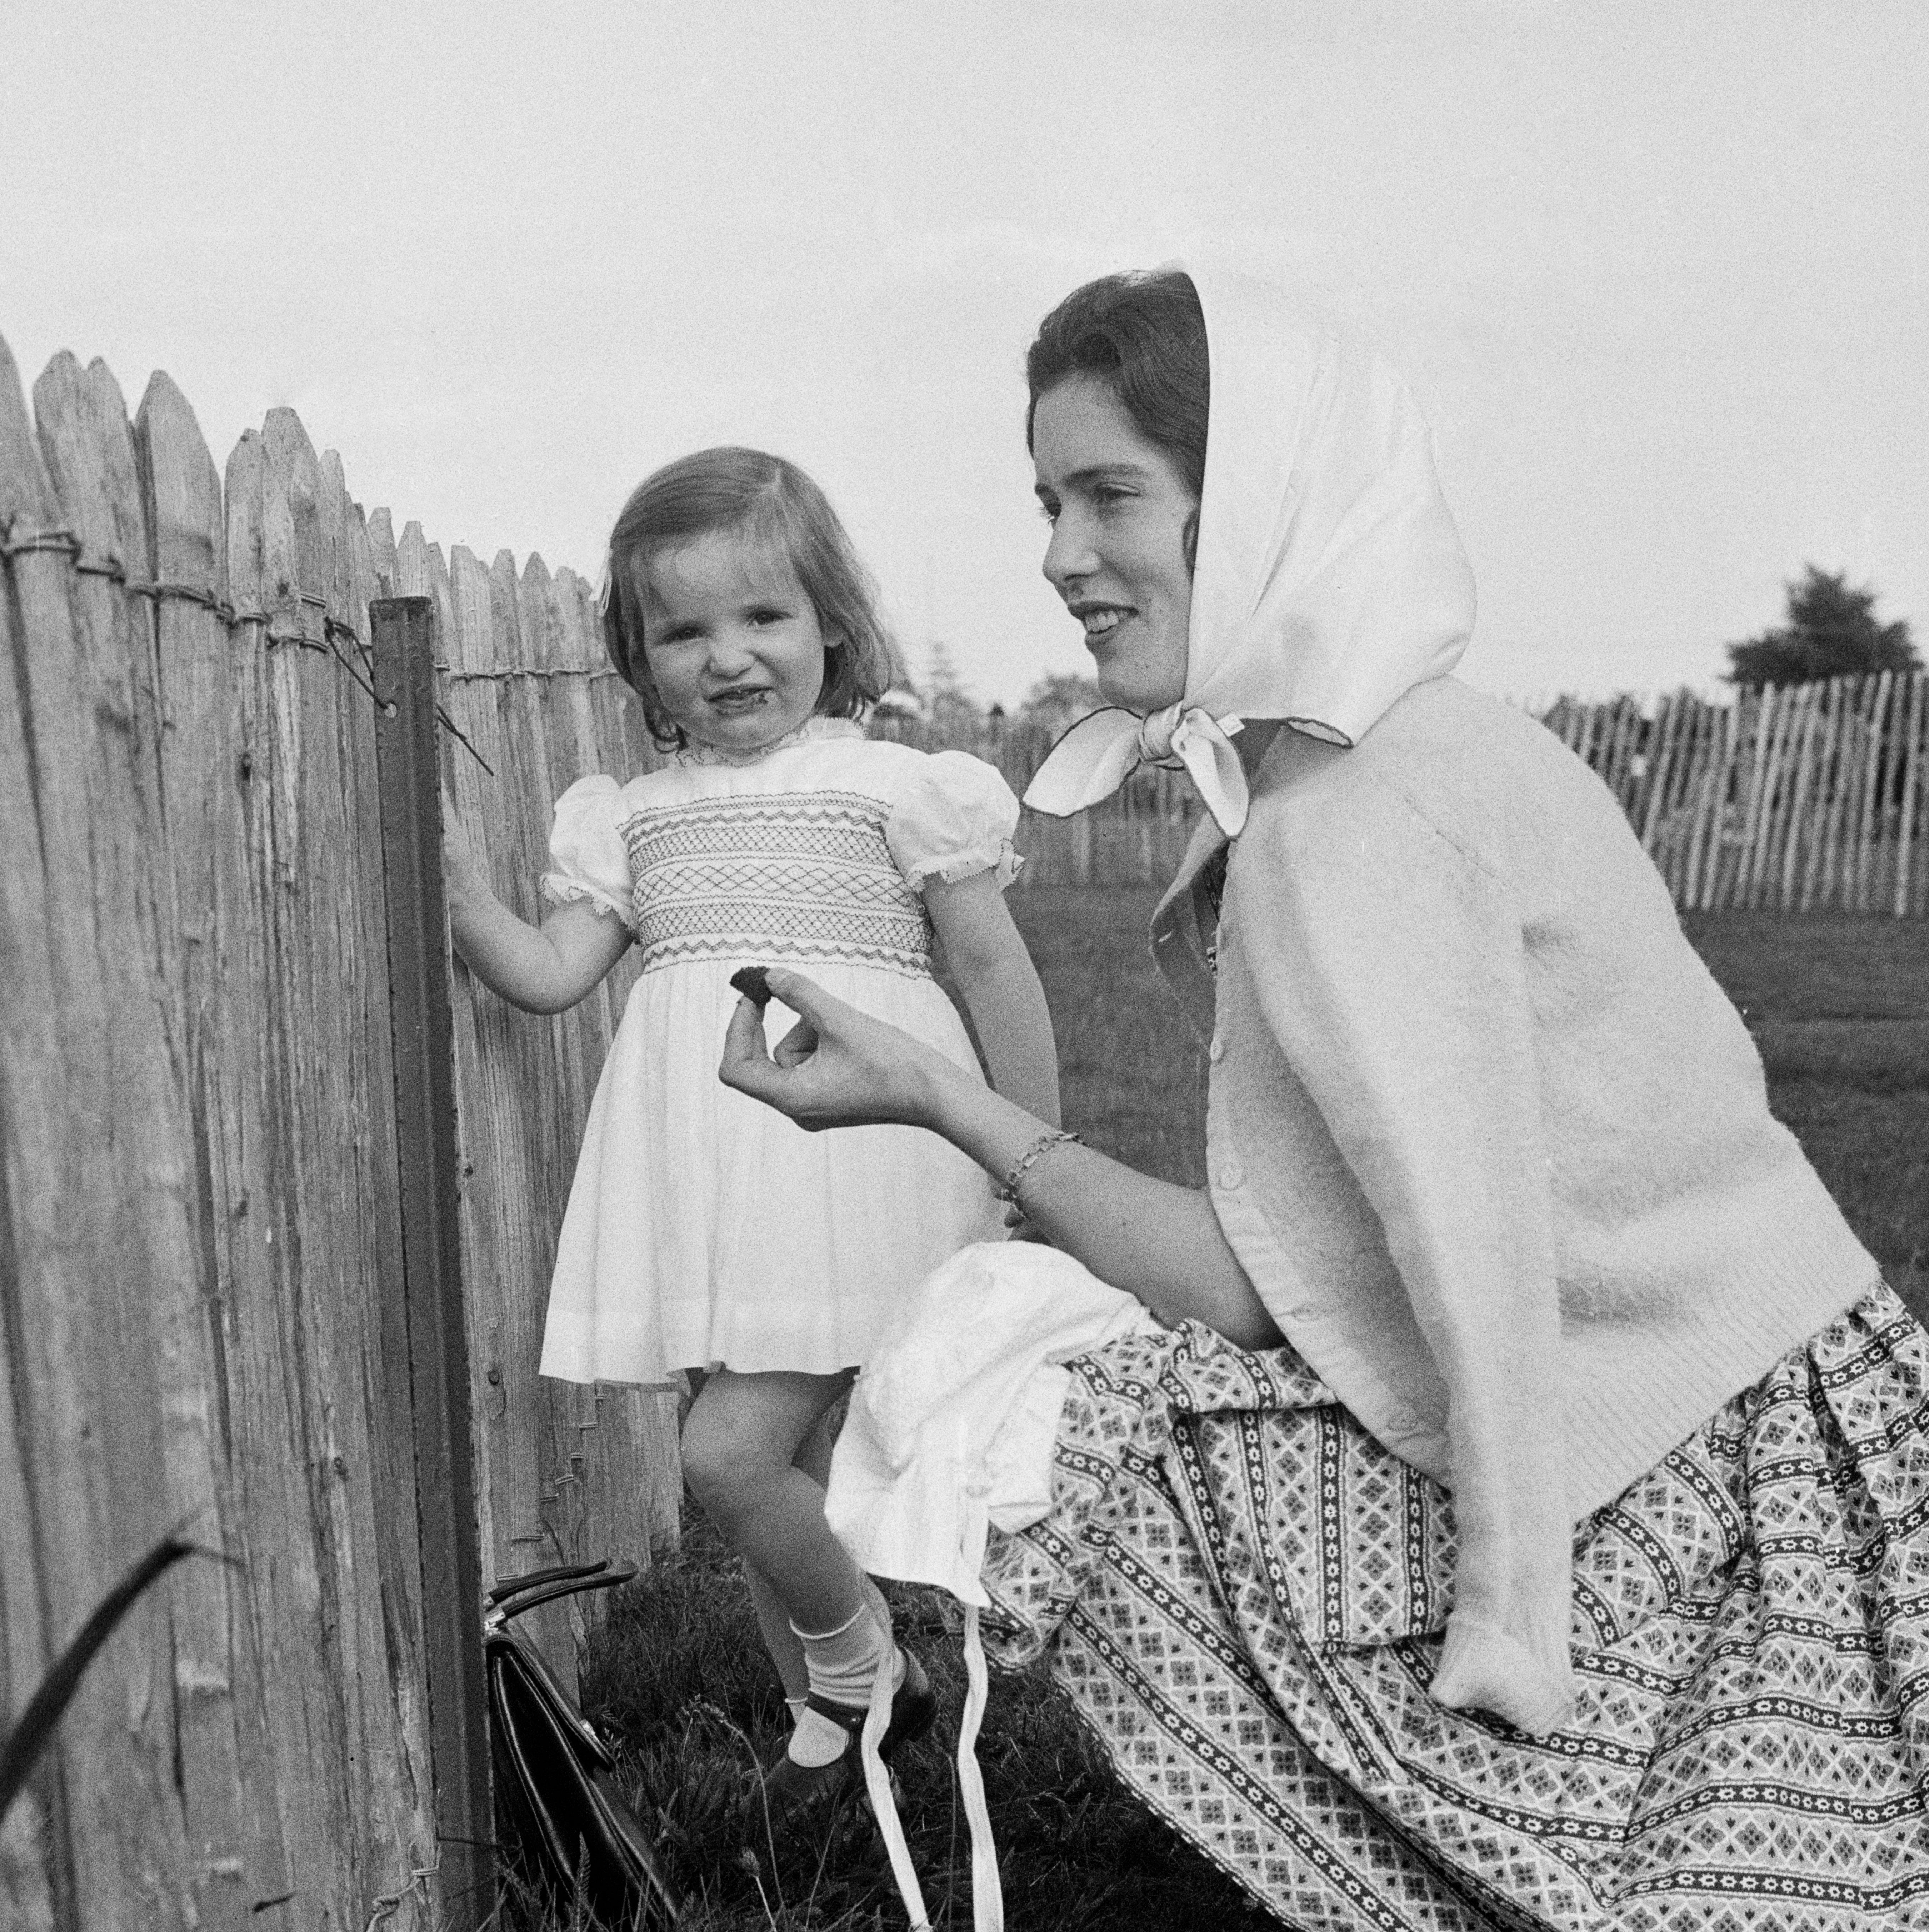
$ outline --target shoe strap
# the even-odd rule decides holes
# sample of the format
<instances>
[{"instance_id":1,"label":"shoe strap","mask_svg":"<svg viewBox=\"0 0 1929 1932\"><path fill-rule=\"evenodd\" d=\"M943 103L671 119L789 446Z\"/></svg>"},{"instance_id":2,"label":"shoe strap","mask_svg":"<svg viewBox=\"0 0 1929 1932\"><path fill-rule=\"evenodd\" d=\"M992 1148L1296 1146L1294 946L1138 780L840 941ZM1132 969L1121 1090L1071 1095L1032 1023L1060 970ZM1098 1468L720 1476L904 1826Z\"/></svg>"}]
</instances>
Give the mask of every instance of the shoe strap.
<instances>
[{"instance_id":1,"label":"shoe strap","mask_svg":"<svg viewBox=\"0 0 1929 1932\"><path fill-rule=\"evenodd\" d=\"M812 1691L803 1700L806 1708L839 1726L854 1740L860 1737L868 1713L868 1707L851 1706L841 1703Z\"/></svg>"}]
</instances>

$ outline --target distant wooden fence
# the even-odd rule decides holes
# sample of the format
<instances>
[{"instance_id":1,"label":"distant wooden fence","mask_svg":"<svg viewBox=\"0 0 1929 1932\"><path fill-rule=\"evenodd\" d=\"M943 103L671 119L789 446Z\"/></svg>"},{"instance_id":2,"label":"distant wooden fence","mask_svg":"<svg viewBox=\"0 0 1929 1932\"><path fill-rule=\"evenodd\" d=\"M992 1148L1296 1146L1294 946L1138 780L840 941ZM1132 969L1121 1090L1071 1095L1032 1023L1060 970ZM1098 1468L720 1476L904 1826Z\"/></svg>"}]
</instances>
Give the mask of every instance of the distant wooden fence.
<instances>
[{"instance_id":1,"label":"distant wooden fence","mask_svg":"<svg viewBox=\"0 0 1929 1932\"><path fill-rule=\"evenodd\" d=\"M1922 916L1929 908L1929 719L1924 719L1929 673L1878 675L1739 692L1730 703L1717 706L1686 692L1662 698L1650 712L1631 699L1584 706L1562 700L1543 720L1598 772L1616 794L1681 907L1695 909L1841 910Z\"/></svg>"},{"instance_id":2,"label":"distant wooden fence","mask_svg":"<svg viewBox=\"0 0 1929 1932\"><path fill-rule=\"evenodd\" d=\"M434 597L448 664L442 703L478 754L447 738L448 777L506 896L526 911L551 798L578 772L648 758L596 662L588 593L572 575L436 550L350 501L341 466L279 410L216 472L185 399L157 375L132 425L108 370L58 356L34 387L34 421L0 351L0 1708L14 1712L109 1585L160 1534L176 1526L235 1560L181 1565L115 1635L59 1730L58 1752L0 1826L0 1922L26 1929L460 1926L489 1904L463 1892L469 1848L438 1838L436 1737L424 1656L452 1630L473 1636L477 1578L423 1574L420 1511L449 1506L448 1486L418 1462L401 1225L368 603L392 592ZM572 1153L622 984L556 1022L509 1013L456 973L454 1006L464 1194L460 1214L484 1576L592 1553L641 1560L675 1523L674 1419L666 1397L538 1384L535 1342Z\"/></svg>"},{"instance_id":3,"label":"distant wooden fence","mask_svg":"<svg viewBox=\"0 0 1929 1932\"><path fill-rule=\"evenodd\" d=\"M1826 908L1921 916L1929 908L1929 672L1840 679L1777 689L1745 691L1719 704L1685 691L1648 703L1629 697L1592 704L1559 700L1542 718L1612 790L1681 907L1706 910L1750 908L1790 912ZM1027 815L1018 842L1029 862L1019 880L1030 886L1163 882L1177 867L1201 808L1182 773L1150 770L1138 773L1113 802L1070 820ZM996 763L1021 792L1053 741L1053 731L1029 723L991 722L976 730L938 730L918 720L889 720L878 728L920 745L954 745Z\"/></svg>"}]
</instances>

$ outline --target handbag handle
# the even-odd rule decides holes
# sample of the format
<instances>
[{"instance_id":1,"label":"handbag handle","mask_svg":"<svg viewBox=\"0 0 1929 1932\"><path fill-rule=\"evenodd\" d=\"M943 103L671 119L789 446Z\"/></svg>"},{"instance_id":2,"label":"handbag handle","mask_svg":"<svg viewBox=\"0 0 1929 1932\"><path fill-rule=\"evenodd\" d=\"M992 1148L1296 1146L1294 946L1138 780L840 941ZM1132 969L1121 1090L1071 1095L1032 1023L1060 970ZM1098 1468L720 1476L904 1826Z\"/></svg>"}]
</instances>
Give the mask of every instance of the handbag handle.
<instances>
[{"instance_id":1,"label":"handbag handle","mask_svg":"<svg viewBox=\"0 0 1929 1932\"><path fill-rule=\"evenodd\" d=\"M609 1559L605 1558L595 1562L554 1566L502 1579L486 1592L486 1600L493 1605L528 1588L568 1577L587 1576L608 1569Z\"/></svg>"},{"instance_id":2,"label":"handbag handle","mask_svg":"<svg viewBox=\"0 0 1929 1932\"><path fill-rule=\"evenodd\" d=\"M616 1587L632 1580L638 1573L633 1565L610 1570L604 1562L590 1567L591 1574L568 1571L553 1581L541 1580L550 1573L538 1573L535 1577L524 1580L513 1594L497 1597L485 1619L485 1629L496 1628L543 1603L578 1592Z\"/></svg>"}]
</instances>

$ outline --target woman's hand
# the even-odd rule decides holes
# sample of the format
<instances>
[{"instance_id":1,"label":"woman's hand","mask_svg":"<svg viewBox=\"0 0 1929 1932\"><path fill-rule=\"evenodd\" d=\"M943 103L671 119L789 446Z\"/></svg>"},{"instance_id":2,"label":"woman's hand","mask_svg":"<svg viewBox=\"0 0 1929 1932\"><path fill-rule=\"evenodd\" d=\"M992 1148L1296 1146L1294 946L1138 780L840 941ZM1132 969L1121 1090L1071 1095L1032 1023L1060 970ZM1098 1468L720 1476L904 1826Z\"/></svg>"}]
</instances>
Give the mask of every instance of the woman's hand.
<instances>
[{"instance_id":1,"label":"woman's hand","mask_svg":"<svg viewBox=\"0 0 1929 1932\"><path fill-rule=\"evenodd\" d=\"M766 1051L760 1009L748 997L740 1000L730 1023L718 1076L724 1084L765 1102L810 1132L842 1126L885 1124L938 1127L945 1087L964 1076L951 1063L909 1035L833 998L806 976L774 967L766 974L772 994L801 1016L772 1054Z\"/></svg>"}]
</instances>

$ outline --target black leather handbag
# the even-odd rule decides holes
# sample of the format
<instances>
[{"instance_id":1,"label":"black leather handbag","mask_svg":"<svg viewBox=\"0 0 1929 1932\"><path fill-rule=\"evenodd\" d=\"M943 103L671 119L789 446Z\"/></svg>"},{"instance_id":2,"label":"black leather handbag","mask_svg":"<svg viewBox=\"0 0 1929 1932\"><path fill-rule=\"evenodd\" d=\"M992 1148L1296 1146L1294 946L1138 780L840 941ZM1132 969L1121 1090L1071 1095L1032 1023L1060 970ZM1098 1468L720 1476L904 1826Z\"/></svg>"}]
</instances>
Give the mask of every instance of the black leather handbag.
<instances>
[{"instance_id":1,"label":"black leather handbag","mask_svg":"<svg viewBox=\"0 0 1929 1932\"><path fill-rule=\"evenodd\" d=\"M613 1569L605 1562L560 1567L503 1580L489 1592L483 1632L488 1715L499 1832L507 1862L551 1905L568 1911L580 1896L599 1924L631 1932L676 1924L679 1903L658 1866L649 1836L619 1793L611 1755L530 1642L512 1628L512 1620L535 1606L577 1592L615 1587L634 1577L634 1568Z\"/></svg>"}]
</instances>

